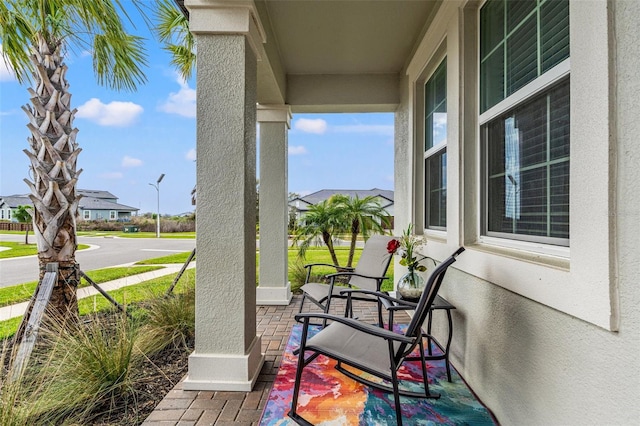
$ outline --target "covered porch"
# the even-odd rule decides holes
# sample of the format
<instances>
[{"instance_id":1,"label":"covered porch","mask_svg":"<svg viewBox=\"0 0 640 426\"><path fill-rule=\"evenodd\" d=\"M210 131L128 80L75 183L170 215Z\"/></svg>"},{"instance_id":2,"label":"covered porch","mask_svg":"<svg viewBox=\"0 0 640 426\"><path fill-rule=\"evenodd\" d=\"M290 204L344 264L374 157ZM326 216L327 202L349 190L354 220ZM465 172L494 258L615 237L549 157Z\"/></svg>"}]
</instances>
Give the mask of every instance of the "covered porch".
<instances>
[{"instance_id":1,"label":"covered porch","mask_svg":"<svg viewBox=\"0 0 640 426\"><path fill-rule=\"evenodd\" d=\"M450 273L441 293L457 307L451 360L502 424L633 424L640 415L635 396L640 393L640 310L638 235L640 200L638 193L640 146L637 142L640 89L640 46L637 42L640 3L629 0L270 1L184 0L183 7L197 40L197 216L196 341L183 389L188 392L255 392L269 359L271 337L262 331L256 306L288 306L292 298L287 278L287 138L292 114L303 112L394 112L395 235L412 222L417 233L429 239L425 254L439 261L461 244L468 250ZM255 190L257 162L260 170L260 287L255 286ZM546 170L529 181L535 193L523 193L526 172ZM498 155L491 157L490 139L498 145ZM545 206L532 215L525 209ZM435 133L445 123L446 133ZM535 153L524 159L528 147Z\"/></svg>"}]
</instances>

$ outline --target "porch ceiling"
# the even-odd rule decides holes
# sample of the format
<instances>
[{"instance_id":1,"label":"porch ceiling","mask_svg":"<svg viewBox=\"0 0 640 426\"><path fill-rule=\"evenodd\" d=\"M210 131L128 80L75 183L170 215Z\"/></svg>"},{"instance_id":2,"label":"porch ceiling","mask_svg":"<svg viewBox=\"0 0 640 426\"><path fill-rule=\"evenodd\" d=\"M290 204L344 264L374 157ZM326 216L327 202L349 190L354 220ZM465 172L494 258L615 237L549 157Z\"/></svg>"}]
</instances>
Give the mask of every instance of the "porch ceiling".
<instances>
[{"instance_id":1,"label":"porch ceiling","mask_svg":"<svg viewBox=\"0 0 640 426\"><path fill-rule=\"evenodd\" d=\"M264 104L289 104L295 112L393 111L399 102L398 80L442 0L254 0L259 20L266 33L265 57L258 65L258 102ZM217 5L226 2L218 0Z\"/></svg>"}]
</instances>

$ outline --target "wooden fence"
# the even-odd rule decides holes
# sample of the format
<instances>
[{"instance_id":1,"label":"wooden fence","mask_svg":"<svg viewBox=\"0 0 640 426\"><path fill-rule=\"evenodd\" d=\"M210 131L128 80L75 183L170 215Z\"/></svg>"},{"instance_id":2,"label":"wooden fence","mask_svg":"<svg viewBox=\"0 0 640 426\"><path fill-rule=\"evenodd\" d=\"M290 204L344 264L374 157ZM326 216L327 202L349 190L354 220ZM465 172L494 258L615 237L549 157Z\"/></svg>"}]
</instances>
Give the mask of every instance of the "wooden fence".
<instances>
[{"instance_id":1,"label":"wooden fence","mask_svg":"<svg viewBox=\"0 0 640 426\"><path fill-rule=\"evenodd\" d=\"M32 231L32 224L30 223L7 222L6 222L0 222L0 231L21 231L26 232L27 230Z\"/></svg>"}]
</instances>

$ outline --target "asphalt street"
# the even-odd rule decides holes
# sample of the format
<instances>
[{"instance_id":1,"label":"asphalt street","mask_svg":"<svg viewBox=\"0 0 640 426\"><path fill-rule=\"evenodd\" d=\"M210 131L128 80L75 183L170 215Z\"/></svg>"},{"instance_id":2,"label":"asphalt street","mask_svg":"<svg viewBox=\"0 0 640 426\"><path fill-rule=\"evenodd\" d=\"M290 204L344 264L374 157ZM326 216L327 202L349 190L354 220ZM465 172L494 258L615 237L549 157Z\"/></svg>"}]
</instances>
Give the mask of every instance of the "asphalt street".
<instances>
[{"instance_id":1,"label":"asphalt street","mask_svg":"<svg viewBox=\"0 0 640 426\"><path fill-rule=\"evenodd\" d=\"M104 237L78 237L78 243L90 245L91 249L76 251L76 259L83 271L128 264L146 259L158 257L180 252L192 251L195 247L195 239L120 238ZM4 259L0 260L0 287L4 287L38 280L38 261L36 256L25 257ZM24 242L24 235L0 234L0 247L3 241L9 241ZM30 234L30 242L35 243L34 236Z\"/></svg>"}]
</instances>

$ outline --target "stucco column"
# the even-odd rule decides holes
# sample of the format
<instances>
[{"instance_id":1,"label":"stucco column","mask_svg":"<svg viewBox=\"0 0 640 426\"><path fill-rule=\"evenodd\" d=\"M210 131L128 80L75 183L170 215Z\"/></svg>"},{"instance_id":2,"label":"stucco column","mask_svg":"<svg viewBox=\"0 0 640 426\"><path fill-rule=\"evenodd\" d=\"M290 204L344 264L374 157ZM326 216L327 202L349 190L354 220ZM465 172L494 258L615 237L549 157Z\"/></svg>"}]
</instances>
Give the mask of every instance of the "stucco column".
<instances>
[{"instance_id":1,"label":"stucco column","mask_svg":"<svg viewBox=\"0 0 640 426\"><path fill-rule=\"evenodd\" d=\"M198 50L197 73L197 219L196 324L195 349L189 358L189 371L183 387L190 390L214 390L251 391L264 361L264 356L261 352L261 339L256 333L256 237L255 233L256 167L256 112L257 60L252 35L255 31L255 23L250 8L220 9L196 0L190 10L190 30L196 34Z\"/></svg>"},{"instance_id":2,"label":"stucco column","mask_svg":"<svg viewBox=\"0 0 640 426\"><path fill-rule=\"evenodd\" d=\"M287 174L288 166L288 130L290 126L291 113L289 107L284 105L259 105L257 113L260 131L260 241L259 285L257 289L257 304L264 305L288 305L292 297L288 275L288 178Z\"/></svg>"}]
</instances>

